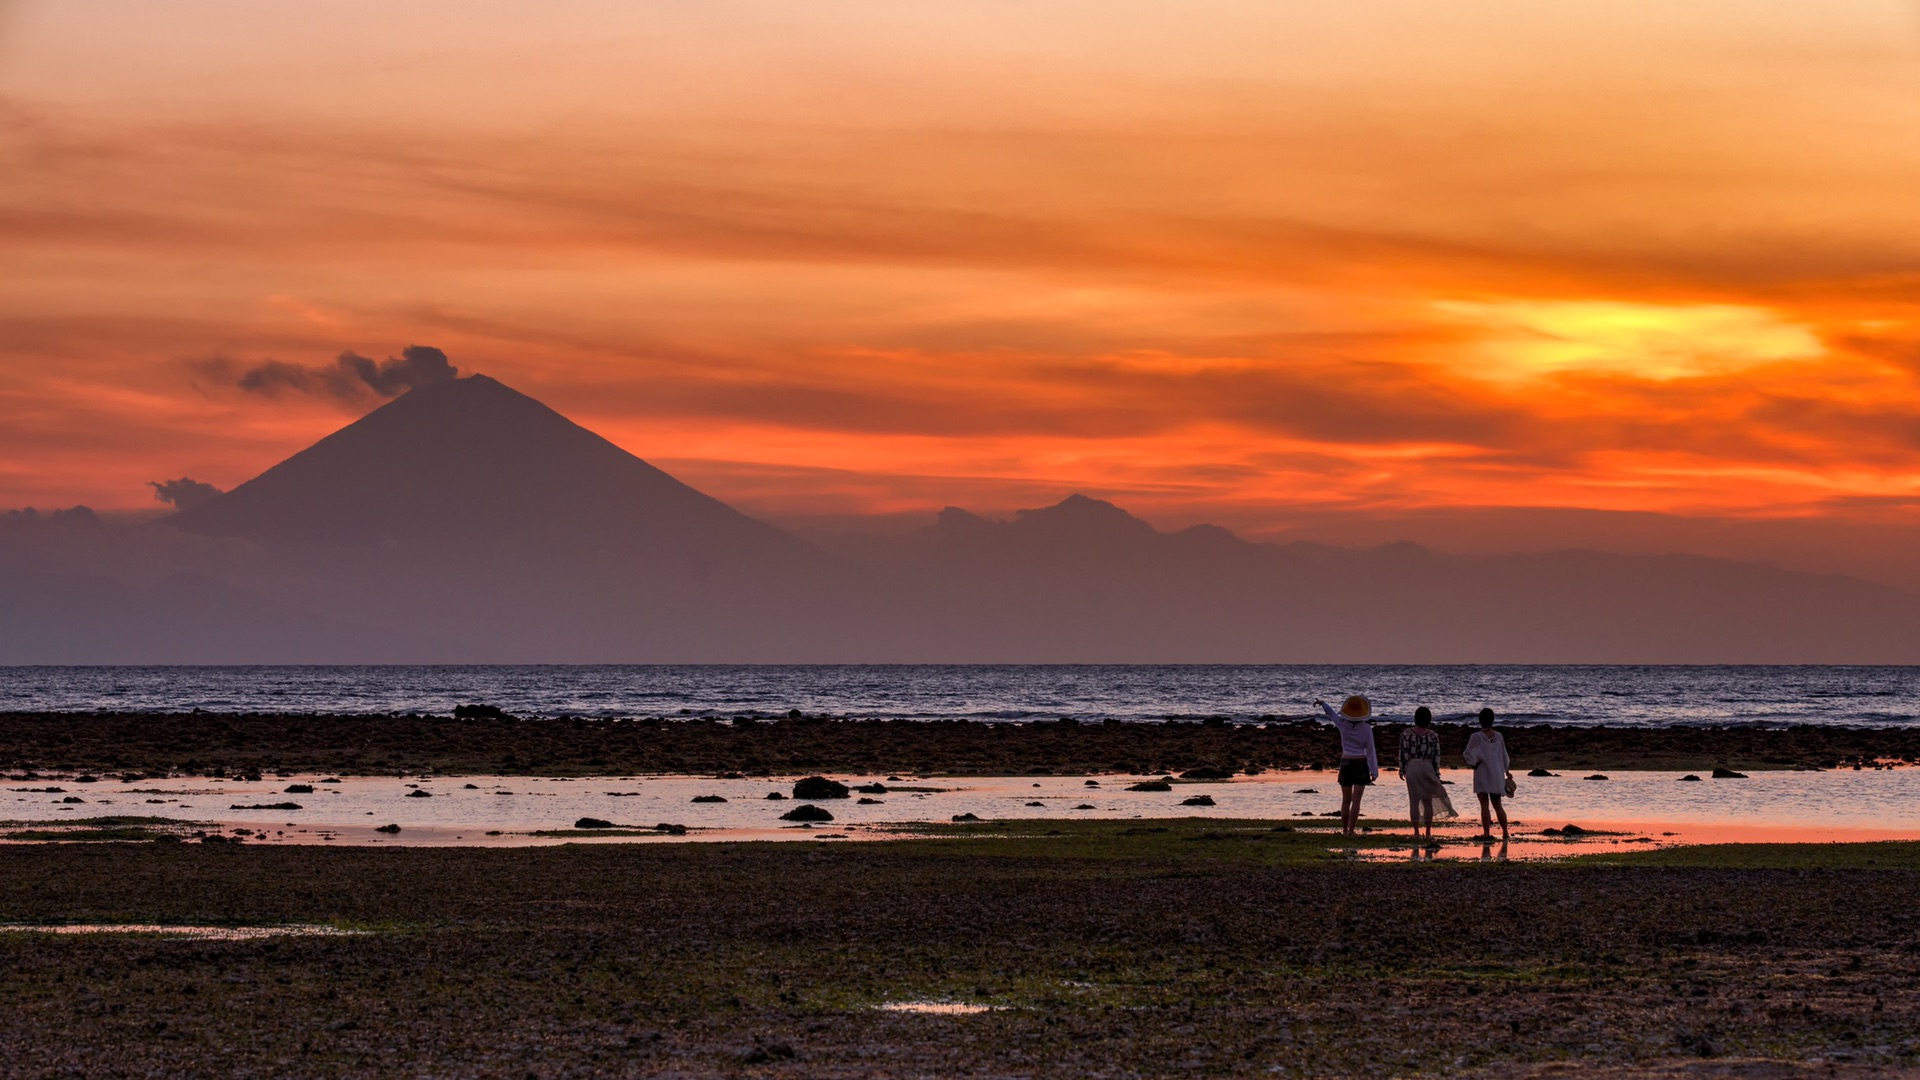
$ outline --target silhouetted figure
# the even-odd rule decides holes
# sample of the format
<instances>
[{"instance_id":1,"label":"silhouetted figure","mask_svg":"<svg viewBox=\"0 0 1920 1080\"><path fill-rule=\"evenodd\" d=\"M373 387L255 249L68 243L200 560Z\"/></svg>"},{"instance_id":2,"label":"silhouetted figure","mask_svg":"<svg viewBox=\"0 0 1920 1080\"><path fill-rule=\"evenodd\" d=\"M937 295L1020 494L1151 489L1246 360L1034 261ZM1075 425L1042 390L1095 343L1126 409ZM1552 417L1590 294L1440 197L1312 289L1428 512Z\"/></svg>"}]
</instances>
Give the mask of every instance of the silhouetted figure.
<instances>
[{"instance_id":1,"label":"silhouetted figure","mask_svg":"<svg viewBox=\"0 0 1920 1080\"><path fill-rule=\"evenodd\" d=\"M1490 839L1493 816L1497 815L1504 840L1508 834L1508 820L1503 801L1508 792L1511 762L1502 735L1494 730L1495 714L1491 708L1483 708L1479 714L1480 730L1469 738L1463 757L1474 770L1474 790L1480 802L1483 829L1482 839Z\"/></svg>"},{"instance_id":2,"label":"silhouetted figure","mask_svg":"<svg viewBox=\"0 0 1920 1080\"><path fill-rule=\"evenodd\" d=\"M1415 712L1412 727L1402 733L1398 749L1399 775L1406 784L1410 803L1410 817L1414 838L1419 840L1424 823L1426 840L1433 844L1433 818L1437 801L1445 818L1458 817L1439 775L1440 741L1438 733L1431 727L1432 713L1427 706L1419 706Z\"/></svg>"},{"instance_id":3,"label":"silhouetted figure","mask_svg":"<svg viewBox=\"0 0 1920 1080\"><path fill-rule=\"evenodd\" d=\"M1368 720L1372 712L1370 701L1362 695L1354 695L1346 698L1338 711L1319 699L1314 702L1335 726L1341 735L1342 760L1337 779L1342 792L1341 820L1344 835L1355 835L1365 787L1377 779L1379 772L1376 747L1372 727Z\"/></svg>"}]
</instances>

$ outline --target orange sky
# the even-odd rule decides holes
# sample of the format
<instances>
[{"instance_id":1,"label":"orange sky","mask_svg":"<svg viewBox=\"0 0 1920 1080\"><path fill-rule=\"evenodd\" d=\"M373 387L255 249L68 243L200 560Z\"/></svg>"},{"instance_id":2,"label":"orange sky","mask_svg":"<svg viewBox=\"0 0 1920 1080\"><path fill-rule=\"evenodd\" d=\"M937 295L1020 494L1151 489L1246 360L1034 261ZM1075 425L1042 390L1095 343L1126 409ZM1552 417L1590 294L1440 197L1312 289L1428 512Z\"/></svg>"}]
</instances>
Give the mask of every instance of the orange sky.
<instances>
[{"instance_id":1,"label":"orange sky","mask_svg":"<svg viewBox=\"0 0 1920 1080\"><path fill-rule=\"evenodd\" d=\"M323 366L344 349L382 358L418 342L516 386L722 498L774 515L1029 507L1077 490L1107 496L1166 525L1217 519L1256 531L1300 508L1538 505L1742 514L1904 515L1920 489L1920 11L1910 2L1377 2L1372 3L884 2L140 4L0 4L0 505L153 506L145 481L184 475L231 487L376 403L239 390L237 376L265 361Z\"/></svg>"}]
</instances>

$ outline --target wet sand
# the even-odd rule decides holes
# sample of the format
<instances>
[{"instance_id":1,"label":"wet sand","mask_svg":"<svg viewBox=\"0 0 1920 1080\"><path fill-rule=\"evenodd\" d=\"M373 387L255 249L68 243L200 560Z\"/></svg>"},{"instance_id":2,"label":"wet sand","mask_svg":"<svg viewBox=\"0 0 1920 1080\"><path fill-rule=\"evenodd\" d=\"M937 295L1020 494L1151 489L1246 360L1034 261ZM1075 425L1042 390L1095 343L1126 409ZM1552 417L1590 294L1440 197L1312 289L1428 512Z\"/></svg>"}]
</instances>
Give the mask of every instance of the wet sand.
<instances>
[{"instance_id":1,"label":"wet sand","mask_svg":"<svg viewBox=\"0 0 1920 1080\"><path fill-rule=\"evenodd\" d=\"M1329 768L1337 765L1338 738L1329 726L1311 721L1235 724L1225 722L1107 723L674 718L534 720L292 715L0 713L0 771L13 772L92 770L104 774L207 775L281 771L350 775L414 773L593 776L660 774L767 775L826 771L902 775L1062 775L1178 773L1199 767L1223 770ZM1678 771L1869 768L1883 762L1920 762L1920 726L1852 728L1805 725L1785 728L1518 726L1504 729L1518 769L1593 770L1657 769ZM1456 756L1469 732L1459 725L1440 725L1444 748ZM1400 729L1384 724L1376 730L1384 761L1390 757Z\"/></svg>"},{"instance_id":2,"label":"wet sand","mask_svg":"<svg viewBox=\"0 0 1920 1080\"><path fill-rule=\"evenodd\" d=\"M1568 863L1369 865L1342 860L1319 837L1191 822L1047 822L992 842L934 839L868 844L578 845L513 850L175 844L45 845L9 849L0 883L0 922L216 926L329 926L363 933L203 941L139 934L0 932L0 1052L13 1076L124 1075L903 1076L1639 1075L1771 1077L1897 1075L1920 1064L1920 844L1673 850Z\"/></svg>"}]
</instances>

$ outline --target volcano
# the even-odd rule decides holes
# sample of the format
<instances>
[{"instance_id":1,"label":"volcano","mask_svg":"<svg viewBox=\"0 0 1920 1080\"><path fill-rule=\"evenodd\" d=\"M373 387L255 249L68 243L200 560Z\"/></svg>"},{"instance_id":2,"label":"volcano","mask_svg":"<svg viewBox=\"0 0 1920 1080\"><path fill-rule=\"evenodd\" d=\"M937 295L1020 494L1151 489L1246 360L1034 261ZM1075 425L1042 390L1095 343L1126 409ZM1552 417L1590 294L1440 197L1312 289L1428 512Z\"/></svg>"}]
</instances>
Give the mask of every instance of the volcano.
<instances>
[{"instance_id":1,"label":"volcano","mask_svg":"<svg viewBox=\"0 0 1920 1080\"><path fill-rule=\"evenodd\" d=\"M333 617L359 620L458 642L463 658L630 661L694 656L751 642L750 652L800 660L816 654L778 644L824 640L793 632L796 620L818 625L848 586L838 564L806 542L705 495L534 400L482 374L418 387L223 495L174 515L171 525L189 533L247 541L273 554L285 571L277 599Z\"/></svg>"}]
</instances>

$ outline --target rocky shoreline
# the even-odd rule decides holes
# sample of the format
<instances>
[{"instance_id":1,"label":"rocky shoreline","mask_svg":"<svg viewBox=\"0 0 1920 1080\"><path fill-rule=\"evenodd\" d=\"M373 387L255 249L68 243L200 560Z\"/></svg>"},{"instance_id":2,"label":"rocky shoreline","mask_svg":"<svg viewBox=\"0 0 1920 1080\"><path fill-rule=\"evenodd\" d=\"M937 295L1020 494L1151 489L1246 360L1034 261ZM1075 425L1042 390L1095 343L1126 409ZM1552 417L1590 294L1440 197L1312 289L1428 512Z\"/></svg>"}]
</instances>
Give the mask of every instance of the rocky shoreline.
<instances>
[{"instance_id":1,"label":"rocky shoreline","mask_svg":"<svg viewBox=\"0 0 1920 1080\"><path fill-rule=\"evenodd\" d=\"M1668 1067L1683 1076L1862 1077L1920 1065L1920 917L1913 912L1920 844L1672 851L1574 864L1355 864L1328 853L1325 839L1249 823L1164 821L1040 826L1025 836L982 825L980 837L847 845L757 844L471 849L276 848L189 844L32 845L7 849L0 906L0 1051L10 1076L138 1075L887 1076L1355 1076L1629 1072ZM224 938L37 932L33 924L241 927ZM924 1015L886 1007L918 1001L985 1011Z\"/></svg>"},{"instance_id":2,"label":"rocky shoreline","mask_svg":"<svg viewBox=\"0 0 1920 1080\"><path fill-rule=\"evenodd\" d=\"M0 713L0 769L13 774L86 771L116 775L224 775L271 771L359 774L423 773L581 776L658 774L777 775L824 771L860 774L991 775L1220 772L1328 768L1337 766L1338 740L1330 726L1315 721L1106 723L847 720L793 715L781 718L518 719L483 706L460 717L73 713ZM1920 726L1856 728L1805 725L1789 727L1590 727L1521 725L1503 726L1517 769L1650 769L1679 771L1854 768L1920 762ZM1469 733L1461 725L1438 725L1454 765ZM1390 760L1401 728L1383 724L1376 730L1383 761Z\"/></svg>"}]
</instances>

